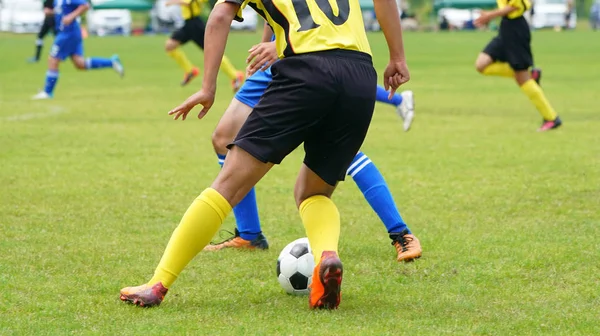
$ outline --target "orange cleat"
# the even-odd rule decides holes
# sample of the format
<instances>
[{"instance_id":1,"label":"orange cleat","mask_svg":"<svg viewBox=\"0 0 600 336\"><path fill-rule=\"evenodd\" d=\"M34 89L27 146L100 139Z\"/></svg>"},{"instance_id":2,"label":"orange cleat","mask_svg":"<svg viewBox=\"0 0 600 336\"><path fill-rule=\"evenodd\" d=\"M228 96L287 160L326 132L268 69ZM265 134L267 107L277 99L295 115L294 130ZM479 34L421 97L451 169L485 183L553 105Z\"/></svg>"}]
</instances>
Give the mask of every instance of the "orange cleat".
<instances>
[{"instance_id":1,"label":"orange cleat","mask_svg":"<svg viewBox=\"0 0 600 336\"><path fill-rule=\"evenodd\" d=\"M245 78L245 76L243 72L239 71L236 74L236 78L232 80L232 87L234 92L236 92L240 89L244 82Z\"/></svg>"},{"instance_id":2,"label":"orange cleat","mask_svg":"<svg viewBox=\"0 0 600 336\"><path fill-rule=\"evenodd\" d=\"M212 243L204 248L204 251L217 251L225 248L248 249L252 250L254 249L265 250L269 248L268 243L264 235L261 232L255 239L251 240L247 240L241 237L239 232L236 227L234 234L226 230L222 230L221 233L224 232L228 233L233 236L219 243Z\"/></svg>"},{"instance_id":3,"label":"orange cleat","mask_svg":"<svg viewBox=\"0 0 600 336\"><path fill-rule=\"evenodd\" d=\"M149 307L156 306L160 305L164 298L168 290L167 288L163 286L161 282L159 282L151 286L147 284L135 287L128 287L121 289L120 294L120 299L123 301L128 302L141 307Z\"/></svg>"},{"instance_id":4,"label":"orange cleat","mask_svg":"<svg viewBox=\"0 0 600 336\"><path fill-rule=\"evenodd\" d=\"M409 233L405 230L404 232L393 234L395 233L390 234L390 238L392 239L392 245L396 248L397 254L397 261L406 261L404 262L412 261L422 256L422 250L420 242L414 235Z\"/></svg>"},{"instance_id":5,"label":"orange cleat","mask_svg":"<svg viewBox=\"0 0 600 336\"><path fill-rule=\"evenodd\" d=\"M194 67L191 71L185 74L184 77L183 81L181 82L181 86L185 86L190 83L193 79L197 77L200 73L199 69L196 67Z\"/></svg>"},{"instance_id":6,"label":"orange cleat","mask_svg":"<svg viewBox=\"0 0 600 336\"><path fill-rule=\"evenodd\" d=\"M323 251L321 258L319 262L314 269L312 280L310 287L309 302L310 309L337 309L340 303L341 297L341 287L343 271L343 266L341 261L335 251Z\"/></svg>"}]
</instances>

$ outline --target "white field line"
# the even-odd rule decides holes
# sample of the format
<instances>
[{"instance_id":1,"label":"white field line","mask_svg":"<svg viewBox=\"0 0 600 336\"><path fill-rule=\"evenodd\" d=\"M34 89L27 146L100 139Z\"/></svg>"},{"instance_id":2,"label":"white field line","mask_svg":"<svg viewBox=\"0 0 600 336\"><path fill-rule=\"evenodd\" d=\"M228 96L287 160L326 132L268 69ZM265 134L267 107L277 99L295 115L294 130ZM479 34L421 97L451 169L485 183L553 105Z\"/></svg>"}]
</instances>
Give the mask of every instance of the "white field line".
<instances>
[{"instance_id":1,"label":"white field line","mask_svg":"<svg viewBox=\"0 0 600 336\"><path fill-rule=\"evenodd\" d=\"M68 111L62 107L58 106L50 106L46 112L32 113L21 114L9 116L1 119L0 120L9 121L25 121L35 119L46 118L61 114L68 113Z\"/></svg>"}]
</instances>

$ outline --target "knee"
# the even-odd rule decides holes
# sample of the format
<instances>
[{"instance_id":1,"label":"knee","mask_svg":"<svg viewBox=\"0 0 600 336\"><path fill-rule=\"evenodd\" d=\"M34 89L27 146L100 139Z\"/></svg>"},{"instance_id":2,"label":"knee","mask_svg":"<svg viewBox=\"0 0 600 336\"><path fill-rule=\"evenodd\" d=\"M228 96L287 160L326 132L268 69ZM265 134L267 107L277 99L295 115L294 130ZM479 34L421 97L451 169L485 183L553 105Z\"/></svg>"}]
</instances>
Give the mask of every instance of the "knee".
<instances>
[{"instance_id":1,"label":"knee","mask_svg":"<svg viewBox=\"0 0 600 336\"><path fill-rule=\"evenodd\" d=\"M165 46L165 52L169 52L174 50L177 46L177 44L172 40L170 39L166 41Z\"/></svg>"},{"instance_id":2,"label":"knee","mask_svg":"<svg viewBox=\"0 0 600 336\"><path fill-rule=\"evenodd\" d=\"M228 151L227 146L233 141L233 137L225 130L224 130L218 126L215 130L212 135L212 141L213 147L216 153L225 153Z\"/></svg>"},{"instance_id":3,"label":"knee","mask_svg":"<svg viewBox=\"0 0 600 336\"><path fill-rule=\"evenodd\" d=\"M488 65L478 60L476 60L475 64L475 68L477 72L482 73L486 67Z\"/></svg>"}]
</instances>

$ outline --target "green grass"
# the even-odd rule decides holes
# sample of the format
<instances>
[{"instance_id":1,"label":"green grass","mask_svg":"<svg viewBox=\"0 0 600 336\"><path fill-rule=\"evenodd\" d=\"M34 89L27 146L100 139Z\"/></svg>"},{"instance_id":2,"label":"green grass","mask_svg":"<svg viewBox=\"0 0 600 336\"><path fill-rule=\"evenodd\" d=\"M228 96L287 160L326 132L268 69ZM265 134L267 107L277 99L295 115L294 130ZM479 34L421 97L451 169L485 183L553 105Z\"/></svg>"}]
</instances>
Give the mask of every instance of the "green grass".
<instances>
[{"instance_id":1,"label":"green grass","mask_svg":"<svg viewBox=\"0 0 600 336\"><path fill-rule=\"evenodd\" d=\"M284 295L275 278L275 261L281 247L304 234L291 194L303 152L297 150L258 185L260 214L271 248L268 252L225 251L198 256L183 273L160 308L140 309L119 302L118 291L123 286L140 284L151 275L169 237L188 205L219 171L209 136L232 96L226 76L220 76L216 105L203 121L172 122L166 112L191 94L200 84L179 88L180 72L162 50L164 37L91 38L86 41L87 55L120 54L128 72L123 81L110 71L78 72L65 62L54 101L31 102L27 99L43 85L45 64L27 65L24 60L33 50L33 36L0 36L0 127L0 334L96 334L305 335L328 334L353 335L599 335L600 212L600 116L598 112L599 44L589 43L598 36L588 32L534 32L536 63L544 68L543 89L564 120L564 128L545 134L534 132L542 119L511 80L479 76L472 67L475 57L492 35L487 33L406 34L406 45L412 79L406 88L416 91L417 115L413 130L404 134L392 107L379 104L364 149L384 174L407 222L423 243L424 257L412 264L397 264L384 228L351 180L340 185L334 198L342 215L341 254L345 263L344 299L338 312L309 312L305 298ZM260 38L258 34L234 33L229 39L228 54L240 68L250 46ZM387 52L381 34L370 35L377 70L384 70ZM196 63L203 59L192 44L185 49ZM233 229L234 223L230 217L223 227Z\"/></svg>"}]
</instances>

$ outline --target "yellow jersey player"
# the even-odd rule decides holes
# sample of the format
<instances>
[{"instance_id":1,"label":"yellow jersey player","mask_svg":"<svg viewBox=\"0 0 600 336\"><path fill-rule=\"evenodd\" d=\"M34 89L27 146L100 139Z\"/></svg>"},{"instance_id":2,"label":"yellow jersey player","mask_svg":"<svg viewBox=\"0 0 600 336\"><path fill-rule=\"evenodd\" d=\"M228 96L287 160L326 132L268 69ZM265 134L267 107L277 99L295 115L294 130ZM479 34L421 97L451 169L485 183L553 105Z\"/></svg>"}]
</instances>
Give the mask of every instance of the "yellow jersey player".
<instances>
[{"instance_id":1,"label":"yellow jersey player","mask_svg":"<svg viewBox=\"0 0 600 336\"><path fill-rule=\"evenodd\" d=\"M242 20L240 11L248 4L267 20L274 31L280 60L272 66L273 79L232 143L222 169L210 187L204 190L189 207L172 236L152 278L141 286L123 288L120 293L121 300L144 306L158 305L183 269L210 241L232 209L274 165L279 163L299 145L304 144L305 156L296 181L294 195L315 259L315 265L309 300L309 308L336 309L340 303L343 266L337 252L340 229L340 218L337 208L330 198L338 182L343 180L347 170L364 141L371 119L376 99L376 73L373 67L358 0L220 0L211 13L207 25L203 84L201 90L168 113L176 119L185 119L193 107L203 105L197 117L202 118L214 103L219 64L224 51L232 19ZM389 46L390 61L383 74L384 84L391 97L398 87L410 79L406 64L399 16L395 0L374 0L376 14Z\"/></svg>"},{"instance_id":2,"label":"yellow jersey player","mask_svg":"<svg viewBox=\"0 0 600 336\"><path fill-rule=\"evenodd\" d=\"M495 17L502 17L498 36L494 37L479 55L476 61L476 70L485 75L514 78L521 89L535 106L543 118L542 124L538 131L548 131L559 127L562 123L557 114L546 98L539 84L541 79L541 70L533 68L533 58L531 50L531 37L529 25L523 15L531 6L530 0L497 0L498 9L488 12L482 12L481 16L474 21L477 26L485 26Z\"/></svg>"},{"instance_id":3,"label":"yellow jersey player","mask_svg":"<svg viewBox=\"0 0 600 336\"><path fill-rule=\"evenodd\" d=\"M205 24L200 16L204 5L206 4L207 0L168 0L167 6L176 5L181 6L182 16L185 21L183 27L175 31L172 35L166 42L165 49L168 55L173 58L184 71L184 78L181 84L183 87L193 79L198 76L201 71L191 63L185 54L179 47L191 40L201 49L204 50L204 46ZM227 56L223 56L221 63L221 68L231 80L233 90L237 91L242 84L244 79L244 74L235 68Z\"/></svg>"}]
</instances>

